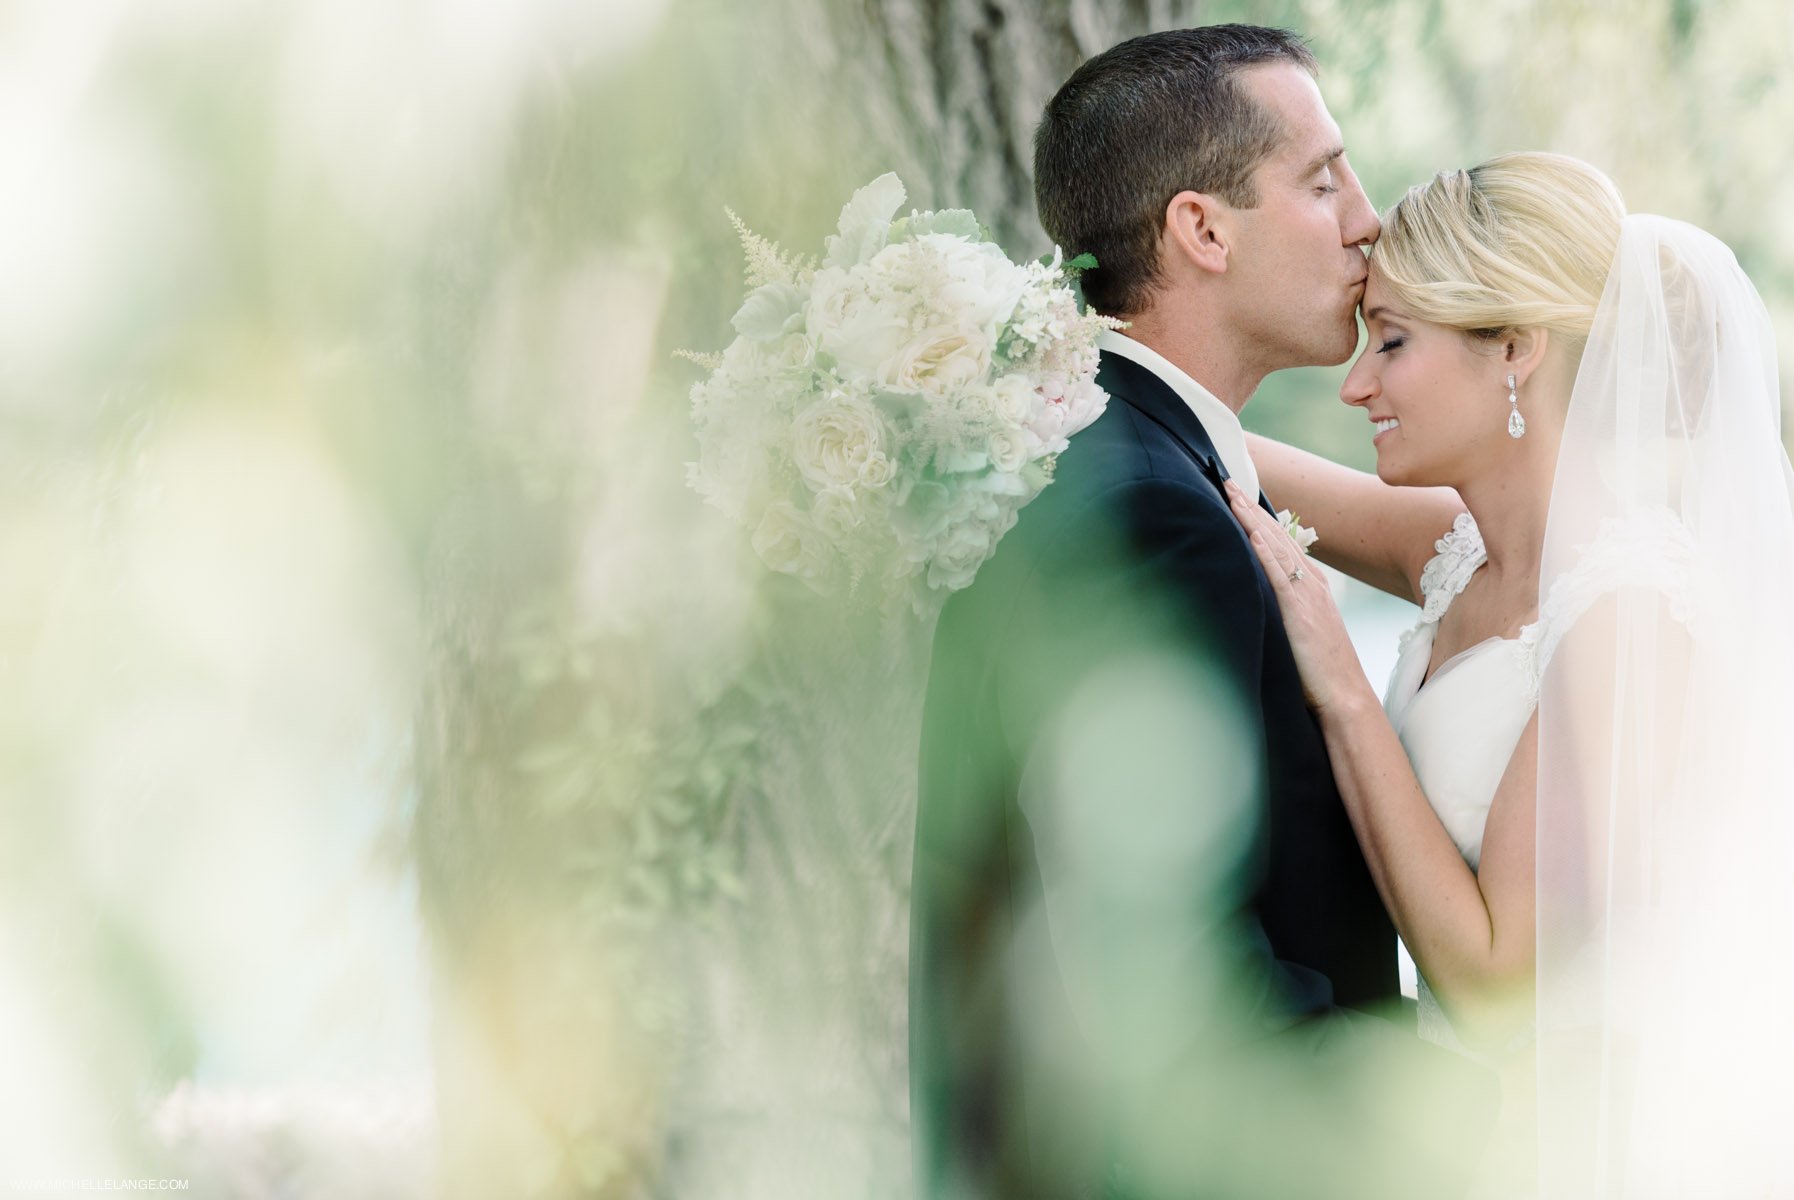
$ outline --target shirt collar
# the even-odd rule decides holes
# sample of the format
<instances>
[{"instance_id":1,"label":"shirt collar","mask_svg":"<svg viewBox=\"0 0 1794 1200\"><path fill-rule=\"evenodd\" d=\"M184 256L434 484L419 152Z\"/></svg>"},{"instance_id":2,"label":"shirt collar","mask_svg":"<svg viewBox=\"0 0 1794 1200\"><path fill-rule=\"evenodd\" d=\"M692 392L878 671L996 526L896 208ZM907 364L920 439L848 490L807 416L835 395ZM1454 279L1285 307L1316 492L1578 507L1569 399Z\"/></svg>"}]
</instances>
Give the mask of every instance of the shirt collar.
<instances>
[{"instance_id":1,"label":"shirt collar","mask_svg":"<svg viewBox=\"0 0 1794 1200\"><path fill-rule=\"evenodd\" d=\"M1118 331L1105 329L1099 335L1097 345L1100 350L1119 355L1149 370L1176 393L1193 413L1211 440L1228 474L1251 496L1256 497L1260 489L1255 467L1247 451L1243 428L1236 414L1183 370L1146 345Z\"/></svg>"}]
</instances>

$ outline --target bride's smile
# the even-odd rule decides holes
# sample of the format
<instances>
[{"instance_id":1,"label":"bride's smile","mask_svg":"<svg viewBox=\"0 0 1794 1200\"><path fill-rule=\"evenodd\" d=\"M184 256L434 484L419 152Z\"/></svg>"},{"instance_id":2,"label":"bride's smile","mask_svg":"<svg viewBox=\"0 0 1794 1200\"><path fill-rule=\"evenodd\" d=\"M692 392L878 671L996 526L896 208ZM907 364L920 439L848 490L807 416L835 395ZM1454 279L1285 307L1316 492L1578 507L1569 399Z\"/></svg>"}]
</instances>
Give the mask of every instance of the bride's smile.
<instances>
[{"instance_id":1,"label":"bride's smile","mask_svg":"<svg viewBox=\"0 0 1794 1200\"><path fill-rule=\"evenodd\" d=\"M1470 334L1412 316L1394 300L1387 281L1372 262L1361 311L1369 339L1341 388L1341 400L1364 410L1374 429L1378 477L1395 486L1459 486L1511 460L1523 448L1508 434L1508 375L1516 371L1502 339ZM1536 394L1521 377L1522 404L1535 408Z\"/></svg>"}]
</instances>

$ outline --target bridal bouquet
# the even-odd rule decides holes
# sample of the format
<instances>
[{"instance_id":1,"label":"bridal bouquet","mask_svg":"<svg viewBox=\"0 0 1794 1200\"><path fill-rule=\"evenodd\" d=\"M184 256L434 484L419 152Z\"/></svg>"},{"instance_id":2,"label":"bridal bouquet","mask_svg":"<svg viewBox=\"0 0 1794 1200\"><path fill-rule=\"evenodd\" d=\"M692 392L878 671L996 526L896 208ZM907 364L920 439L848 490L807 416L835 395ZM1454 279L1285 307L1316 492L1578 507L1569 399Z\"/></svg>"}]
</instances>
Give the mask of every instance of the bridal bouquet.
<instances>
[{"instance_id":1,"label":"bridal bouquet","mask_svg":"<svg viewBox=\"0 0 1794 1200\"><path fill-rule=\"evenodd\" d=\"M895 174L886 174L857 191L844 208L821 262L793 258L734 219L746 253L749 292L732 321L739 336L717 357L690 356L710 369L691 392L700 456L688 469L692 488L751 532L752 546L768 565L830 595L875 586L882 594L903 596L924 616L949 592L966 586L1026 505L1050 482L1056 455L1103 411L1108 397L1095 383L1098 332L1117 323L1080 310L1070 279L1089 259L1014 264L983 233L970 211L913 212L895 217L907 194Z\"/></svg>"}]
</instances>

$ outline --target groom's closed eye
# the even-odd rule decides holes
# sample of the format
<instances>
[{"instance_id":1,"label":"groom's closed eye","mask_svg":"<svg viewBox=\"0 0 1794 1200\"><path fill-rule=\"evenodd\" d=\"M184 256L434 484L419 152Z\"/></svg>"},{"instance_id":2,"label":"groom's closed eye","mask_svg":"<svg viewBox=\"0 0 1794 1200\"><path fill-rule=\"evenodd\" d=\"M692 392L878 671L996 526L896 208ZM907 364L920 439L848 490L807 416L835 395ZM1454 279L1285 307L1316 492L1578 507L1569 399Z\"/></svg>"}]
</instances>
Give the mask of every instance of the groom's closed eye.
<instances>
[{"instance_id":1,"label":"groom's closed eye","mask_svg":"<svg viewBox=\"0 0 1794 1200\"><path fill-rule=\"evenodd\" d=\"M1305 174L1312 179L1313 190L1319 193L1330 194L1339 191L1339 183L1335 177L1334 164L1344 157L1344 146L1335 145L1309 162Z\"/></svg>"}]
</instances>

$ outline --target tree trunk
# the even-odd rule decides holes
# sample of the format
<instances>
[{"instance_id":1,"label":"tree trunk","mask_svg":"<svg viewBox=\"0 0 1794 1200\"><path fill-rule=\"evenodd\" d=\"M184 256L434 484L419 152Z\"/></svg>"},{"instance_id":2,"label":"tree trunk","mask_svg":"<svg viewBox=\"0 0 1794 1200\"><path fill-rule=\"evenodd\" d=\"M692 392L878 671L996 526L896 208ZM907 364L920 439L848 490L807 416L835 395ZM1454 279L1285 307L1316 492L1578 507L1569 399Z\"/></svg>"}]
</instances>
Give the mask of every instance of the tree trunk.
<instances>
[{"instance_id":1,"label":"tree trunk","mask_svg":"<svg viewBox=\"0 0 1794 1200\"><path fill-rule=\"evenodd\" d=\"M652 353L644 383L618 384L613 366L658 319L663 346L713 346L740 295L738 256L722 205L801 253L813 252L851 188L888 169L906 179L914 207L971 207L1015 257L1047 250L1033 213L1031 139L1043 103L1084 57L1124 37L1196 16L1197 4L997 0L791 0L748 17L716 0L687 0L668 16L668 35L629 71L602 85L571 81L524 123L487 287L502 290L505 260L531 264L515 340L464 364L466 387L502 378L503 441L547 442L571 464L493 454L493 430L470 429L486 481L445 516L431 611L435 672L419 734L422 896L437 948L441 1095L448 1193L472 1197L518 1179L542 1196L674 1194L907 1196L908 1186L906 991L908 887L919 721L930 631L915 621L870 619L771 580L742 552L745 540L683 490L689 365ZM670 282L623 332L604 320L580 330L582 360L605 365L595 386L621 389L595 421L589 392L554 377L556 297L582 287L568 244L654 221L635 254L662 264ZM663 120L596 121L591 114L622 104ZM602 265L600 293L623 285ZM594 552L609 572L592 584Z\"/></svg>"},{"instance_id":2,"label":"tree trunk","mask_svg":"<svg viewBox=\"0 0 1794 1200\"><path fill-rule=\"evenodd\" d=\"M1205 7L1201 0L1062 0L1045 4L1029 0L869 0L846 6L808 0L813 20L832 10L834 34L846 58L879 72L868 123L917 184L919 207L971 207L1012 255L1036 256L1049 248L1035 214L1033 183L1033 135L1046 102L1083 60L1123 40L1152 30L1197 24Z\"/></svg>"}]
</instances>

